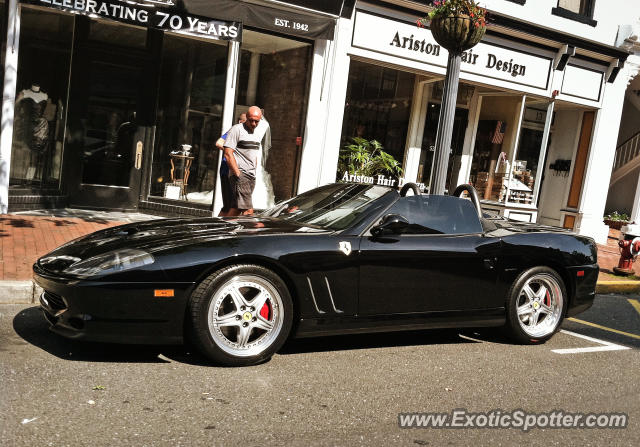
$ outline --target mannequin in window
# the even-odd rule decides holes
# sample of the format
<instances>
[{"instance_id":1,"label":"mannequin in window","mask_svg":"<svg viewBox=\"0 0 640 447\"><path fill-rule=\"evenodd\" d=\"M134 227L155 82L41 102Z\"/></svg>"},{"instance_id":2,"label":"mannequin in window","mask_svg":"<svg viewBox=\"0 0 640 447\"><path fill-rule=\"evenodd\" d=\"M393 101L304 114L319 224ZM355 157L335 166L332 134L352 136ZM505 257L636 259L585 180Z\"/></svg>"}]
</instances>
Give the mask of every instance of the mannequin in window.
<instances>
[{"instance_id":1,"label":"mannequin in window","mask_svg":"<svg viewBox=\"0 0 640 447\"><path fill-rule=\"evenodd\" d=\"M15 110L14 133L14 143L28 150L28 155L24 153L21 169L16 172L16 176L20 176L26 180L32 180L41 176L41 166L43 159L42 155L47 150L49 135L49 125L44 115L45 110L49 102L49 96L42 91L38 83L33 83L30 88L22 90L17 97Z\"/></svg>"},{"instance_id":2,"label":"mannequin in window","mask_svg":"<svg viewBox=\"0 0 640 447\"><path fill-rule=\"evenodd\" d=\"M37 83L33 83L30 88L22 90L18 95L17 101L28 98L32 99L35 103L39 104L43 102L43 101L47 101L48 97L47 93L43 92L39 84Z\"/></svg>"}]
</instances>

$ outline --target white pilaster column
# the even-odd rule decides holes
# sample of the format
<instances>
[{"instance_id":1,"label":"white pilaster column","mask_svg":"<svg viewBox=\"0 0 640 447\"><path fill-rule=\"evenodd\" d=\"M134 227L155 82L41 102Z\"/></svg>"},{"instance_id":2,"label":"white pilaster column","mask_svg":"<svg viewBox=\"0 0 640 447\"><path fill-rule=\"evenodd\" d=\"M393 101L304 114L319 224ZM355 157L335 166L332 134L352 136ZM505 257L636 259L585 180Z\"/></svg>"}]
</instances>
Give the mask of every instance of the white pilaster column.
<instances>
[{"instance_id":1,"label":"white pilaster column","mask_svg":"<svg viewBox=\"0 0 640 447\"><path fill-rule=\"evenodd\" d=\"M233 125L235 118L234 104L235 100L237 72L239 68L239 60L240 46L239 42L230 42L228 52L228 61L226 77L225 94L223 109L222 124L222 132L226 131ZM222 159L221 154L219 155L216 171L216 182L213 206L213 216L217 216L222 206L222 198L220 184L219 170ZM215 151L218 150L215 146L207 149ZM214 145L215 139L212 143Z\"/></svg>"},{"instance_id":2,"label":"white pilaster column","mask_svg":"<svg viewBox=\"0 0 640 447\"><path fill-rule=\"evenodd\" d=\"M317 40L314 47L312 77L310 85L307 115L298 183L298 194L318 186L334 182L336 178L336 172L339 153L350 60L347 53L350 43L352 28L351 20L340 18L337 22L334 41Z\"/></svg>"},{"instance_id":3,"label":"white pilaster column","mask_svg":"<svg viewBox=\"0 0 640 447\"><path fill-rule=\"evenodd\" d=\"M475 89L469 105L468 125L465 133L465 137L456 186L461 184L468 183L471 169L477 130L477 126L479 121L480 112L482 101L482 97L478 94L478 90L476 87Z\"/></svg>"},{"instance_id":4,"label":"white pilaster column","mask_svg":"<svg viewBox=\"0 0 640 447\"><path fill-rule=\"evenodd\" d=\"M8 196L10 173L13 131L15 101L18 71L18 63L20 28L20 18L17 0L8 0L7 39L5 58L3 94L2 105L2 119L0 135L0 214L4 214L8 212Z\"/></svg>"},{"instance_id":5,"label":"white pilaster column","mask_svg":"<svg viewBox=\"0 0 640 447\"><path fill-rule=\"evenodd\" d=\"M629 67L625 67L618 76L615 82L605 84L602 108L597 112L586 170L584 176L584 182L579 205L579 214L576 230L579 234L583 234L594 238L598 243L606 244L609 227L603 223L603 216L607 198L609 184L612 170L626 89L629 81L637 73L632 73Z\"/></svg>"},{"instance_id":6,"label":"white pilaster column","mask_svg":"<svg viewBox=\"0 0 640 447\"><path fill-rule=\"evenodd\" d=\"M404 161L404 173L403 177L406 182L417 182L420 160L422 149L422 142L424 133L427 103L429 99L431 86L426 83L426 79L416 76L414 87L414 93L412 101L412 108L409 122L410 124L407 139L407 144ZM424 148L424 150L429 150L429 148Z\"/></svg>"}]
</instances>

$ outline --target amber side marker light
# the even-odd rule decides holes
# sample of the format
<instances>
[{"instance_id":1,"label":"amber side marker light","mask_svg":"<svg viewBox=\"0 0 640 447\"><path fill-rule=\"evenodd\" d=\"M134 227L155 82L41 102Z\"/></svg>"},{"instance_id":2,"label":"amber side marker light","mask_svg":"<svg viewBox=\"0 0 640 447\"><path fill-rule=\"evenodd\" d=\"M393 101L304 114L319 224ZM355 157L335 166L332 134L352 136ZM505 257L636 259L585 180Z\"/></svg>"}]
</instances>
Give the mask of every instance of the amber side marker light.
<instances>
[{"instance_id":1,"label":"amber side marker light","mask_svg":"<svg viewBox=\"0 0 640 447\"><path fill-rule=\"evenodd\" d=\"M577 277L584 277L585 272L583 271L585 270L579 270L581 271L577 271Z\"/></svg>"},{"instance_id":2,"label":"amber side marker light","mask_svg":"<svg viewBox=\"0 0 640 447\"><path fill-rule=\"evenodd\" d=\"M174 289L155 289L154 292L154 297L174 297Z\"/></svg>"}]
</instances>

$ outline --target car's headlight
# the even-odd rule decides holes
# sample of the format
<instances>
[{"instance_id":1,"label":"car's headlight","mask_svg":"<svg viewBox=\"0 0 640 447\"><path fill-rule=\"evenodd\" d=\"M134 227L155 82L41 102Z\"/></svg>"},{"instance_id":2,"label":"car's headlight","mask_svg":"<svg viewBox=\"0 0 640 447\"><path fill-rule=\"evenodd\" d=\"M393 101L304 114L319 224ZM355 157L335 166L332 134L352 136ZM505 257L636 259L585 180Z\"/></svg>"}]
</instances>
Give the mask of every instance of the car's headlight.
<instances>
[{"instance_id":1,"label":"car's headlight","mask_svg":"<svg viewBox=\"0 0 640 447\"><path fill-rule=\"evenodd\" d=\"M122 249L109 252L75 263L64 269L65 273L85 278L92 276L108 274L140 267L153 263L155 260L151 254L142 250L134 249Z\"/></svg>"}]
</instances>

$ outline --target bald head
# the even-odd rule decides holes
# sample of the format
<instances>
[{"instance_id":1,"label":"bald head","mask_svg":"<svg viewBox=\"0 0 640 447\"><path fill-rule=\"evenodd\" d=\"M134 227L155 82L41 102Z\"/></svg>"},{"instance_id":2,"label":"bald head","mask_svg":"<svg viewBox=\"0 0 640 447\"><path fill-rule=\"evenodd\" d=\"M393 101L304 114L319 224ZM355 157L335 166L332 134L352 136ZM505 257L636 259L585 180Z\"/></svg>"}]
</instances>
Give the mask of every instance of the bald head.
<instances>
[{"instance_id":1,"label":"bald head","mask_svg":"<svg viewBox=\"0 0 640 447\"><path fill-rule=\"evenodd\" d=\"M246 122L244 123L247 128L252 132L257 126L262 117L262 112L260 108L256 106L250 106L246 114L247 118Z\"/></svg>"}]
</instances>

